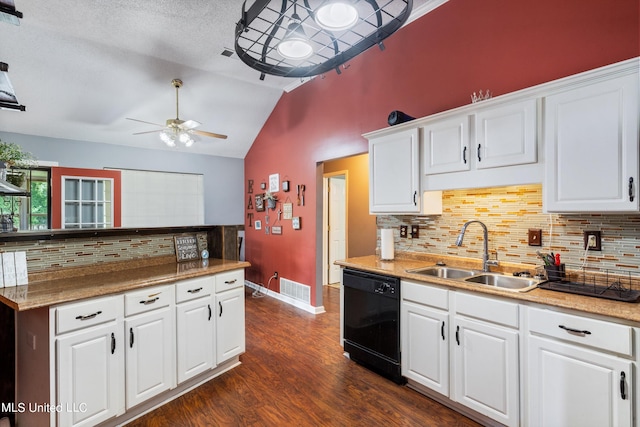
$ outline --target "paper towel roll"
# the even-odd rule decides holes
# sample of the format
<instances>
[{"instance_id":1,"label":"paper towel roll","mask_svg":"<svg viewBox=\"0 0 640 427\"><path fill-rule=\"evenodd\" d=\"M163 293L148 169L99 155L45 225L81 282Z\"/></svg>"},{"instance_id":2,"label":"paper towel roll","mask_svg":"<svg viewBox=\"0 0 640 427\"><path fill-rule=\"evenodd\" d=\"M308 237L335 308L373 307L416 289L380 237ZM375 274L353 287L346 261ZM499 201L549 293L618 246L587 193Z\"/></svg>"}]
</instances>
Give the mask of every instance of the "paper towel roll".
<instances>
[{"instance_id":1,"label":"paper towel roll","mask_svg":"<svg viewBox=\"0 0 640 427\"><path fill-rule=\"evenodd\" d=\"M381 259L386 260L390 260L394 259L394 242L393 229L381 229L381 249L380 251L381 255Z\"/></svg>"}]
</instances>

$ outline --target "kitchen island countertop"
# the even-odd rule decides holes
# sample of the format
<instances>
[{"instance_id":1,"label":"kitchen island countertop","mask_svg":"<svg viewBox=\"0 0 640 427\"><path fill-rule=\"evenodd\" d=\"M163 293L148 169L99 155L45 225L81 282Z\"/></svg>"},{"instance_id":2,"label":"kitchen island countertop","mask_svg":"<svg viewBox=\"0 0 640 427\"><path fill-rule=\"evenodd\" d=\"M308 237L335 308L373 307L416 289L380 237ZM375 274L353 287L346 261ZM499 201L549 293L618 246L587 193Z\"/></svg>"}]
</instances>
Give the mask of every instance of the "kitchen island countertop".
<instances>
[{"instance_id":1,"label":"kitchen island countertop","mask_svg":"<svg viewBox=\"0 0 640 427\"><path fill-rule=\"evenodd\" d=\"M0 302L17 311L39 308L82 299L118 293L140 288L175 282L186 279L219 273L232 270L250 267L248 262L231 260L213 259L176 263L174 257L163 257L155 262L142 262L130 261L125 263L101 264L92 267L92 271L79 270L77 275L67 275L61 278L52 273L47 279L47 275L39 274L37 279L26 285L4 288L0 288Z\"/></svg>"},{"instance_id":2,"label":"kitchen island countertop","mask_svg":"<svg viewBox=\"0 0 640 427\"><path fill-rule=\"evenodd\" d=\"M516 292L465 282L460 280L446 279L417 274L406 271L434 265L436 261L446 258L447 264L458 267L478 269L475 260L461 259L452 261L449 257L437 256L425 257L397 256L394 260L386 261L375 255L356 257L334 262L341 266L398 277L405 279L444 286L454 289L464 290L508 298L521 302L527 302L543 304L556 307L576 310L591 314L606 316L633 322L640 322L640 303L621 302L599 298L572 294L537 288L527 292ZM532 270L536 266L527 266Z\"/></svg>"}]
</instances>

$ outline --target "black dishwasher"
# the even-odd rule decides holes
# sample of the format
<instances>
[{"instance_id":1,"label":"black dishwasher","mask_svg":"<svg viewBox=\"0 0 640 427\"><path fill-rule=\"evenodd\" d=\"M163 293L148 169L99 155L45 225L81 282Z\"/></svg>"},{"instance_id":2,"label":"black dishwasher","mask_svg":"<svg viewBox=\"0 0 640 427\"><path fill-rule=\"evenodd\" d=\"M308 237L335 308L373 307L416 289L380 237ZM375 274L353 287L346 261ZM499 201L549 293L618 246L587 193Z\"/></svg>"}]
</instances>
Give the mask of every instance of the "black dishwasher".
<instances>
[{"instance_id":1,"label":"black dishwasher","mask_svg":"<svg viewBox=\"0 0 640 427\"><path fill-rule=\"evenodd\" d=\"M344 269L343 274L344 300L344 349L352 360L386 377L399 384L403 384L406 380L401 376L400 355L400 279L377 274L349 269Z\"/></svg>"}]
</instances>

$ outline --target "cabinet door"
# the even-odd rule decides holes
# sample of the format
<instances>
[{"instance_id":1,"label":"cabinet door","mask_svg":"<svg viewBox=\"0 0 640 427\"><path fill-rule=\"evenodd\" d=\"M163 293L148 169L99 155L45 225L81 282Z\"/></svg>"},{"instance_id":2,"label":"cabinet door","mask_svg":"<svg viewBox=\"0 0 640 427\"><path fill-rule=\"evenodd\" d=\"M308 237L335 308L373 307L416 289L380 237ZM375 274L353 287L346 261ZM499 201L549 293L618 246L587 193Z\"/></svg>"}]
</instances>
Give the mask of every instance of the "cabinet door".
<instances>
[{"instance_id":1,"label":"cabinet door","mask_svg":"<svg viewBox=\"0 0 640 427\"><path fill-rule=\"evenodd\" d=\"M545 133L545 184L544 207L548 212L611 211L637 211L639 207L638 200L638 74L605 81L559 93L546 98L544 119Z\"/></svg>"},{"instance_id":2,"label":"cabinet door","mask_svg":"<svg viewBox=\"0 0 640 427\"><path fill-rule=\"evenodd\" d=\"M216 324L216 361L219 364L237 355L244 353L245 349L245 318L244 295L244 288L237 288L216 294L216 309L217 313Z\"/></svg>"},{"instance_id":3,"label":"cabinet door","mask_svg":"<svg viewBox=\"0 0 640 427\"><path fill-rule=\"evenodd\" d=\"M177 332L176 336L177 344L177 381L180 383L213 367L215 354L214 326L215 322L213 300L212 296L182 303L176 306L177 320Z\"/></svg>"},{"instance_id":4,"label":"cabinet door","mask_svg":"<svg viewBox=\"0 0 640 427\"><path fill-rule=\"evenodd\" d=\"M370 212L390 213L415 212L420 212L419 176L419 152L418 129L411 129L394 134L371 139L369 143L370 189Z\"/></svg>"},{"instance_id":5,"label":"cabinet door","mask_svg":"<svg viewBox=\"0 0 640 427\"><path fill-rule=\"evenodd\" d=\"M449 359L448 342L446 338L448 334L448 316L447 312L404 301L401 308L402 314L401 324L402 334L402 375L436 391L446 396L449 396Z\"/></svg>"},{"instance_id":6,"label":"cabinet door","mask_svg":"<svg viewBox=\"0 0 640 427\"><path fill-rule=\"evenodd\" d=\"M173 307L169 306L125 319L126 359L126 407L130 408L162 392L175 387L175 362L174 351L175 347L174 332L174 318L172 314Z\"/></svg>"},{"instance_id":7,"label":"cabinet door","mask_svg":"<svg viewBox=\"0 0 640 427\"><path fill-rule=\"evenodd\" d=\"M518 335L517 331L507 329L459 317L455 317L454 328L451 342L454 348L453 375L455 382L454 400L507 426L519 426L519 382Z\"/></svg>"},{"instance_id":8,"label":"cabinet door","mask_svg":"<svg viewBox=\"0 0 640 427\"><path fill-rule=\"evenodd\" d=\"M632 425L633 376L631 362L601 353L530 335L529 340L528 376L529 380L528 415L529 426L586 427L620 427Z\"/></svg>"},{"instance_id":9,"label":"cabinet door","mask_svg":"<svg viewBox=\"0 0 640 427\"><path fill-rule=\"evenodd\" d=\"M443 120L439 120L427 125L422 128L423 136L423 146L424 174L427 175L451 172L467 171L470 169L471 155L469 148L469 115L462 115Z\"/></svg>"},{"instance_id":10,"label":"cabinet door","mask_svg":"<svg viewBox=\"0 0 640 427\"><path fill-rule=\"evenodd\" d=\"M475 143L476 169L482 169L531 163L537 162L536 113L536 98L524 101L506 104L483 109L476 114L475 121Z\"/></svg>"},{"instance_id":11,"label":"cabinet door","mask_svg":"<svg viewBox=\"0 0 640 427\"><path fill-rule=\"evenodd\" d=\"M68 334L56 340L57 403L64 409L58 412L58 426L92 426L124 412L124 346L121 322L112 322L93 327Z\"/></svg>"}]
</instances>

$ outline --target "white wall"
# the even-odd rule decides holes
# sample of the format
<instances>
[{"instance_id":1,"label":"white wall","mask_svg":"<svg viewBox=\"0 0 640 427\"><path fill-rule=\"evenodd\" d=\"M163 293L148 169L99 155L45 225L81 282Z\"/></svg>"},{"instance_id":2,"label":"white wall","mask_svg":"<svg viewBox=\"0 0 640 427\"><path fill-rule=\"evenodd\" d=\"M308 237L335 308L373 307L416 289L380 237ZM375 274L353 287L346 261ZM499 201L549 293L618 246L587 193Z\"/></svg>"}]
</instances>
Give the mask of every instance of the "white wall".
<instances>
[{"instance_id":1,"label":"white wall","mask_svg":"<svg viewBox=\"0 0 640 427\"><path fill-rule=\"evenodd\" d=\"M59 166L97 169L108 168L202 174L204 191L204 214L205 224L232 225L244 223L244 160L240 159L162 150L153 150L109 144L88 142L10 133L0 132L0 140L15 143L33 154L39 160L59 162Z\"/></svg>"}]
</instances>

